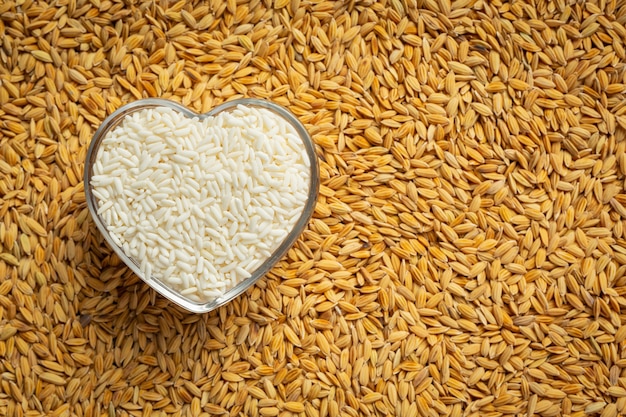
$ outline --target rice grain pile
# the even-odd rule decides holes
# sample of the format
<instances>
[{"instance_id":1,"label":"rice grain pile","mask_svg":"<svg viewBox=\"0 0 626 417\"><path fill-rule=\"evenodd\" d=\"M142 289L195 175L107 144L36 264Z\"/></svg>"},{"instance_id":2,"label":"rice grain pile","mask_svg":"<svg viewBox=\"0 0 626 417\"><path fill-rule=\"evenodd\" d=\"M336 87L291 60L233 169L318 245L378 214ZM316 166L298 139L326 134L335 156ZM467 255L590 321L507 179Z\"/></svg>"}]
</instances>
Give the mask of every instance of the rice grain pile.
<instances>
[{"instance_id":1,"label":"rice grain pile","mask_svg":"<svg viewBox=\"0 0 626 417\"><path fill-rule=\"evenodd\" d=\"M216 299L251 275L286 238L300 217L308 197L310 173L309 159L301 139L289 122L267 110L240 105L236 109L203 119L189 118L168 107L139 110L124 118L119 125L105 135L98 150L91 183L97 202L97 213L101 216L112 239L137 264L146 280L157 279L187 299L198 302Z\"/></svg>"},{"instance_id":2,"label":"rice grain pile","mask_svg":"<svg viewBox=\"0 0 626 417\"><path fill-rule=\"evenodd\" d=\"M0 416L304 416L308 417L405 416L616 416L626 414L626 191L625 5L622 1L458 0L305 1L299 0L120 1L116 0L6 0L0 3L0 270ZM248 292L212 314L190 315L158 295L121 264L90 221L81 180L89 138L105 117L125 103L147 96L170 98L203 113L226 100L248 96L271 100L292 110L312 133L321 162L321 190L313 220L286 257Z\"/></svg>"}]
</instances>

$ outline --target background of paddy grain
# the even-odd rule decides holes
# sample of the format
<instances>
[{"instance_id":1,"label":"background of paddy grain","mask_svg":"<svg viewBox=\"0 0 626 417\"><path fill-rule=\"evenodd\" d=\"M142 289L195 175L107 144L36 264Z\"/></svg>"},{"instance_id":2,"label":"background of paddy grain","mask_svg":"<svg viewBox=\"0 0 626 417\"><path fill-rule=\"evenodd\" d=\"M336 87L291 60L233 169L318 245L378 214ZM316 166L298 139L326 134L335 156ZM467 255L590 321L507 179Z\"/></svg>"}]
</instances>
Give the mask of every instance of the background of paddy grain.
<instances>
[{"instance_id":1,"label":"background of paddy grain","mask_svg":"<svg viewBox=\"0 0 626 417\"><path fill-rule=\"evenodd\" d=\"M374 1L237 0L198 2L79 0L4 0L0 2L0 326L0 414L11 416L192 416L403 416L598 415L609 417L626 413L626 239L625 71L626 7L623 1L555 1L405 0ZM193 315L175 307L138 280L109 249L89 218L81 179L87 146L98 123L123 104L149 95L170 98L203 112L225 100L245 96L266 98L289 107L312 132L322 163L320 200L310 226L285 259L245 295L210 315Z\"/></svg>"}]
</instances>

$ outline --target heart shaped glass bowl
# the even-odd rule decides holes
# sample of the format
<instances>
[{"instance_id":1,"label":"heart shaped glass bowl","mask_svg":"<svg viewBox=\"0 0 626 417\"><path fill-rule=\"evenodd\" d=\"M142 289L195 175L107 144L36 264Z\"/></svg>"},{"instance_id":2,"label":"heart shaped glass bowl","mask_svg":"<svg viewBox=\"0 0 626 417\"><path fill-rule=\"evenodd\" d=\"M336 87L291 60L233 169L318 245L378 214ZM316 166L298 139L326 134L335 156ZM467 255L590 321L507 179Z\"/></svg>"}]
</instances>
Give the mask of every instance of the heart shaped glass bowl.
<instances>
[{"instance_id":1,"label":"heart shaped glass bowl","mask_svg":"<svg viewBox=\"0 0 626 417\"><path fill-rule=\"evenodd\" d=\"M241 294L267 273L284 255L294 244L307 225L314 211L319 189L319 168L313 141L302 123L287 109L270 101L255 99L239 99L223 103L205 114L198 114L178 103L163 99L150 98L136 101L122 107L105 119L93 136L87 154L84 175L85 191L88 208L98 228L110 246L129 268L143 280L162 295L180 306L192 312L199 313L207 312L222 306ZM262 264L251 272L251 276L243 280L233 287L225 291L223 295L207 302L196 302L186 297L155 277L146 278L140 268L140 263L126 255L123 250L112 238L102 217L98 212L97 200L93 192L92 178L99 148L107 134L114 129L129 115L135 112L151 108L167 107L189 118L203 119L224 112L229 112L241 105L269 110L276 116L285 120L293 126L302 142L309 160L310 172L309 192L302 213L291 231L284 240Z\"/></svg>"}]
</instances>

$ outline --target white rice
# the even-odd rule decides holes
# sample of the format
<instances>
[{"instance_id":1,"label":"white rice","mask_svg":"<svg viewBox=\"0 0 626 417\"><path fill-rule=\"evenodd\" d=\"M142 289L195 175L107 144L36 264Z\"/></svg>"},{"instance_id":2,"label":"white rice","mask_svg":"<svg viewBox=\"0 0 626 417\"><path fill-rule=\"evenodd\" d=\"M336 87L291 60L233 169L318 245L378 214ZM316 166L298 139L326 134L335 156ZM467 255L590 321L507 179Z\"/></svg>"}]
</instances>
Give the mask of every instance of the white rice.
<instances>
[{"instance_id":1,"label":"white rice","mask_svg":"<svg viewBox=\"0 0 626 417\"><path fill-rule=\"evenodd\" d=\"M233 111L200 120L196 118L190 119L172 109L164 107L138 111L126 117L121 124L106 135L99 149L91 182L98 209L114 242L139 264L146 279L156 278L190 300L205 302L220 296L226 291L250 276L285 239L301 215L308 197L310 169L308 157L300 138L292 125L268 110L238 105Z\"/></svg>"}]
</instances>

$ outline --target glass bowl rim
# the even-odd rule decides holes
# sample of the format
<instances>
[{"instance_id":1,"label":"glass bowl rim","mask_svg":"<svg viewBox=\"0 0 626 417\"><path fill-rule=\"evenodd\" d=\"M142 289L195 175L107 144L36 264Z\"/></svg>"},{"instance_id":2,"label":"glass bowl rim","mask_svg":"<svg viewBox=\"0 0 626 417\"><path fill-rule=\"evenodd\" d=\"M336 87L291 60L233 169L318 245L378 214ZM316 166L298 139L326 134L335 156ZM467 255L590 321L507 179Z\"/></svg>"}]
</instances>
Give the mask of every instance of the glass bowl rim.
<instances>
[{"instance_id":1,"label":"glass bowl rim","mask_svg":"<svg viewBox=\"0 0 626 417\"><path fill-rule=\"evenodd\" d=\"M197 113L178 102L160 98L146 98L131 102L119 108L104 120L93 135L86 154L84 173L84 191L89 212L98 229L108 244L125 264L142 280L167 299L193 313L205 313L225 305L243 293L271 270L295 243L306 228L313 214L318 196L320 183L319 176L319 164L313 140L302 122L287 108L271 101L253 98L242 98L230 100L222 103L205 113ZM222 296L207 302L195 302L183 296L156 278L145 279L137 263L124 253L123 249L113 241L104 221L97 211L96 198L92 191L91 181L99 147L107 133L119 125L127 115L147 108L169 107L190 118L204 119L235 108L241 105L267 109L282 117L293 126L302 141L309 160L310 174L308 197L300 217L286 238L262 264L253 271L252 275L226 291Z\"/></svg>"}]
</instances>

